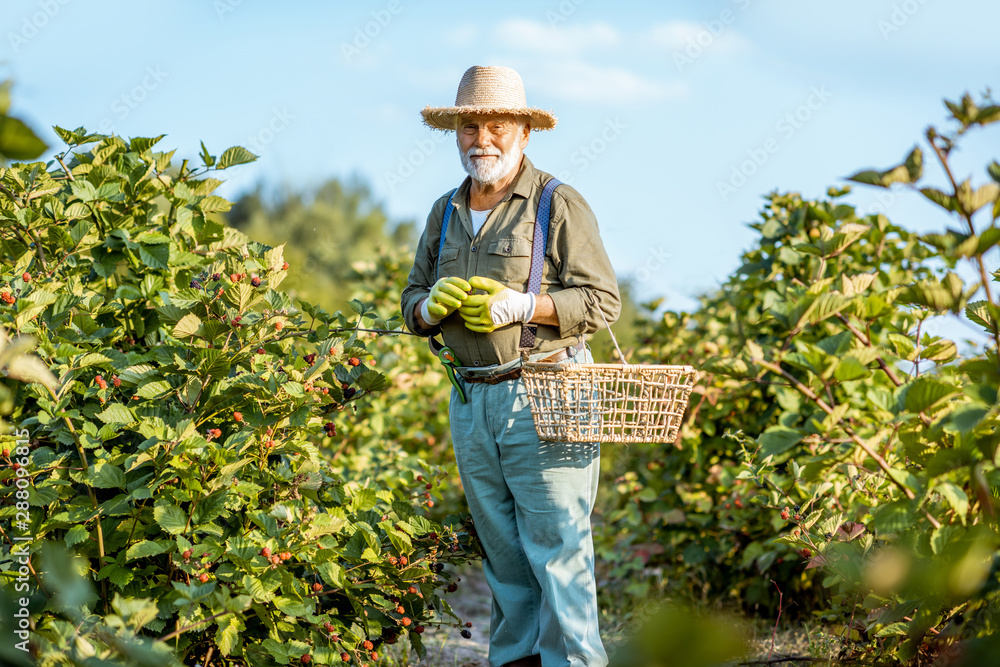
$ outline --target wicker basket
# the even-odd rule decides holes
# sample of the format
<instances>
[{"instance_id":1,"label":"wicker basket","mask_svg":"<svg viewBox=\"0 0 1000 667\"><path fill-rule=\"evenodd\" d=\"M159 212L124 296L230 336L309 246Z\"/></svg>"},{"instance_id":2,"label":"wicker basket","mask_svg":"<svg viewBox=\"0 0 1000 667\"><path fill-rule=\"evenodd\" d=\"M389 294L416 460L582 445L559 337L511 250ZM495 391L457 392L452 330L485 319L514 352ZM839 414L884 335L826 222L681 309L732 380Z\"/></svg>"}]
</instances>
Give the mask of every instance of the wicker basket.
<instances>
[{"instance_id":1,"label":"wicker basket","mask_svg":"<svg viewBox=\"0 0 1000 667\"><path fill-rule=\"evenodd\" d=\"M537 433L542 440L566 442L660 443L675 443L692 388L697 379L698 372L691 366L614 364L529 363L524 364L522 375Z\"/></svg>"},{"instance_id":2,"label":"wicker basket","mask_svg":"<svg viewBox=\"0 0 1000 667\"><path fill-rule=\"evenodd\" d=\"M698 371L691 366L663 365L551 363L527 362L522 366L522 374L536 430L541 440L564 442L671 443L676 441L691 391L698 378ZM621 359L625 359L609 325L608 330ZM595 302L594 306L608 325L603 313Z\"/></svg>"}]
</instances>

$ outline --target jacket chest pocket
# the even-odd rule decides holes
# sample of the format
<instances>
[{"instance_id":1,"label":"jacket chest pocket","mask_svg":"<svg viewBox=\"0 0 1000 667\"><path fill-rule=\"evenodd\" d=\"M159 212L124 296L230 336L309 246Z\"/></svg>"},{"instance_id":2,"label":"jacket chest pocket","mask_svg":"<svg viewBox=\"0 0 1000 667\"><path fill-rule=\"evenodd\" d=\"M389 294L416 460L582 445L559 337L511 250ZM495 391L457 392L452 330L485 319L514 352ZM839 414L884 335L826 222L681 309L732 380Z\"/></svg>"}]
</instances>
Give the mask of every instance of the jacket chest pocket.
<instances>
[{"instance_id":1,"label":"jacket chest pocket","mask_svg":"<svg viewBox=\"0 0 1000 667\"><path fill-rule=\"evenodd\" d=\"M530 240L522 238L502 238L490 242L488 249L488 259L487 272L489 277L502 282L527 284L530 271L532 244Z\"/></svg>"},{"instance_id":2,"label":"jacket chest pocket","mask_svg":"<svg viewBox=\"0 0 1000 667\"><path fill-rule=\"evenodd\" d=\"M441 251L437 267L437 278L441 278L455 276L467 278L459 267L459 258L460 250L458 246L446 246L440 250Z\"/></svg>"}]
</instances>

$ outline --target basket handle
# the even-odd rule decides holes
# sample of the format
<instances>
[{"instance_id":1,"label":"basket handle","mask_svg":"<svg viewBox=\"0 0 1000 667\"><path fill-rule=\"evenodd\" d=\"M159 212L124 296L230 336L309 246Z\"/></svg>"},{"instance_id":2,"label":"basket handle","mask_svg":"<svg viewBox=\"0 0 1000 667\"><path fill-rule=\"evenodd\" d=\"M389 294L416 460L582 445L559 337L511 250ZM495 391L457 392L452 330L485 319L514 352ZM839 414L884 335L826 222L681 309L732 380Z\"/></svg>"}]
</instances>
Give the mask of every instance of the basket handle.
<instances>
[{"instance_id":1,"label":"basket handle","mask_svg":"<svg viewBox=\"0 0 1000 667\"><path fill-rule=\"evenodd\" d=\"M619 345L610 325L607 320L595 297L592 292L588 292L590 298L605 324L608 331L612 339L614 345L619 355L622 364L626 364L628 363Z\"/></svg>"}]
</instances>

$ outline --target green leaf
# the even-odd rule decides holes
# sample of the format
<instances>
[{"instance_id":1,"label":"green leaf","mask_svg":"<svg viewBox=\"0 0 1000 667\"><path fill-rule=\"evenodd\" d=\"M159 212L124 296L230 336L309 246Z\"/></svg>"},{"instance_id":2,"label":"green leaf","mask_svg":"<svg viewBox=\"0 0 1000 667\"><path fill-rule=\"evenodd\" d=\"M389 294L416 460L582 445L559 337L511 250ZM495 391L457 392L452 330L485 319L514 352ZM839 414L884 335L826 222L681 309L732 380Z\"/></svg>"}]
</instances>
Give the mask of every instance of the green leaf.
<instances>
[{"instance_id":1,"label":"green leaf","mask_svg":"<svg viewBox=\"0 0 1000 667\"><path fill-rule=\"evenodd\" d=\"M86 540L89 535L87 527L84 525L75 525L67 532L64 538L67 547L72 547L77 544Z\"/></svg>"},{"instance_id":2,"label":"green leaf","mask_svg":"<svg viewBox=\"0 0 1000 667\"><path fill-rule=\"evenodd\" d=\"M32 160L39 157L49 147L24 123L18 119L0 114L0 156L11 160L20 161Z\"/></svg>"},{"instance_id":3,"label":"green leaf","mask_svg":"<svg viewBox=\"0 0 1000 667\"><path fill-rule=\"evenodd\" d=\"M173 335L178 338L187 338L196 335L201 328L202 322L200 318L193 313L187 313L175 326L173 330Z\"/></svg>"},{"instance_id":4,"label":"green leaf","mask_svg":"<svg viewBox=\"0 0 1000 667\"><path fill-rule=\"evenodd\" d=\"M167 548L164 544L147 540L143 540L130 546L126 552L126 561L130 561L136 559L158 555L164 552Z\"/></svg>"},{"instance_id":5,"label":"green leaf","mask_svg":"<svg viewBox=\"0 0 1000 667\"><path fill-rule=\"evenodd\" d=\"M230 167L255 161L259 157L243 147L235 146L225 150L219 158L216 168L222 170Z\"/></svg>"},{"instance_id":6,"label":"green leaf","mask_svg":"<svg viewBox=\"0 0 1000 667\"><path fill-rule=\"evenodd\" d=\"M120 403L110 403L104 410L94 415L102 421L111 424L128 424L135 421L135 417L127 407Z\"/></svg>"},{"instance_id":7,"label":"green leaf","mask_svg":"<svg viewBox=\"0 0 1000 667\"><path fill-rule=\"evenodd\" d=\"M964 525L969 506L969 501L968 496L963 489L950 482L939 482L934 488L948 503Z\"/></svg>"},{"instance_id":8,"label":"green leaf","mask_svg":"<svg viewBox=\"0 0 1000 667\"><path fill-rule=\"evenodd\" d=\"M159 612L158 604L153 600L148 598L124 598L116 593L112 601L112 608L125 622L133 631L137 632L155 619Z\"/></svg>"},{"instance_id":9,"label":"green leaf","mask_svg":"<svg viewBox=\"0 0 1000 667\"><path fill-rule=\"evenodd\" d=\"M774 456L785 452L789 450L802 440L805 434L804 432L797 429L793 429L783 426L772 426L763 433L758 440L761 446L760 457Z\"/></svg>"},{"instance_id":10,"label":"green leaf","mask_svg":"<svg viewBox=\"0 0 1000 667\"><path fill-rule=\"evenodd\" d=\"M301 617L306 616L309 612L309 608L301 601L281 596L274 598L273 603L280 611L290 616Z\"/></svg>"},{"instance_id":11,"label":"green leaf","mask_svg":"<svg viewBox=\"0 0 1000 667\"><path fill-rule=\"evenodd\" d=\"M217 620L218 630L215 636L215 642L219 649L221 655L230 655L239 643L240 632L243 628L243 622L236 616L232 615L228 615Z\"/></svg>"},{"instance_id":12,"label":"green leaf","mask_svg":"<svg viewBox=\"0 0 1000 667\"><path fill-rule=\"evenodd\" d=\"M376 392L384 390L387 385L386 377L375 371L367 370L359 376L356 383L359 388L367 391Z\"/></svg>"},{"instance_id":13,"label":"green leaf","mask_svg":"<svg viewBox=\"0 0 1000 667\"><path fill-rule=\"evenodd\" d=\"M187 524L188 518L184 511L174 505L159 505L154 508L154 518L159 525L166 531L171 534L179 534L184 531Z\"/></svg>"},{"instance_id":14,"label":"green leaf","mask_svg":"<svg viewBox=\"0 0 1000 667\"><path fill-rule=\"evenodd\" d=\"M948 399L961 393L959 389L931 377L923 376L909 384L906 390L905 406L907 411L915 413L926 411L938 406Z\"/></svg>"},{"instance_id":15,"label":"green leaf","mask_svg":"<svg viewBox=\"0 0 1000 667\"><path fill-rule=\"evenodd\" d=\"M100 461L90 466L89 470L90 484L96 488L120 488L124 489L126 485L126 481L124 473L117 467L105 461Z\"/></svg>"},{"instance_id":16,"label":"green leaf","mask_svg":"<svg viewBox=\"0 0 1000 667\"><path fill-rule=\"evenodd\" d=\"M153 269L167 269L169 265L170 253L169 244L157 244L153 245L147 244L142 244L139 249L140 258L147 267Z\"/></svg>"}]
</instances>

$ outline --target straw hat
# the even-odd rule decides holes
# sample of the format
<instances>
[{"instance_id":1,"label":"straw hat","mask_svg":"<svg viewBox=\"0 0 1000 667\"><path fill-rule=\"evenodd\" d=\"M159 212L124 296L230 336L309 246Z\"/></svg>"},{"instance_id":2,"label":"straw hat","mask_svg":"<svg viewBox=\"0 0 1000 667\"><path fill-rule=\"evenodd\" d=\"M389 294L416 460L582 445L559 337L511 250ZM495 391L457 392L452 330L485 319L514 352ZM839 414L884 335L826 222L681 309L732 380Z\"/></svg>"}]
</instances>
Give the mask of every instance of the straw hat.
<instances>
[{"instance_id":1,"label":"straw hat","mask_svg":"<svg viewBox=\"0 0 1000 667\"><path fill-rule=\"evenodd\" d=\"M435 129L455 130L454 120L456 116L464 114L506 114L529 117L532 130L548 130L555 127L557 119L551 112L527 106L522 78L515 70L502 66L474 66L467 69L460 81L454 107L425 107L421 112L425 124Z\"/></svg>"}]
</instances>

